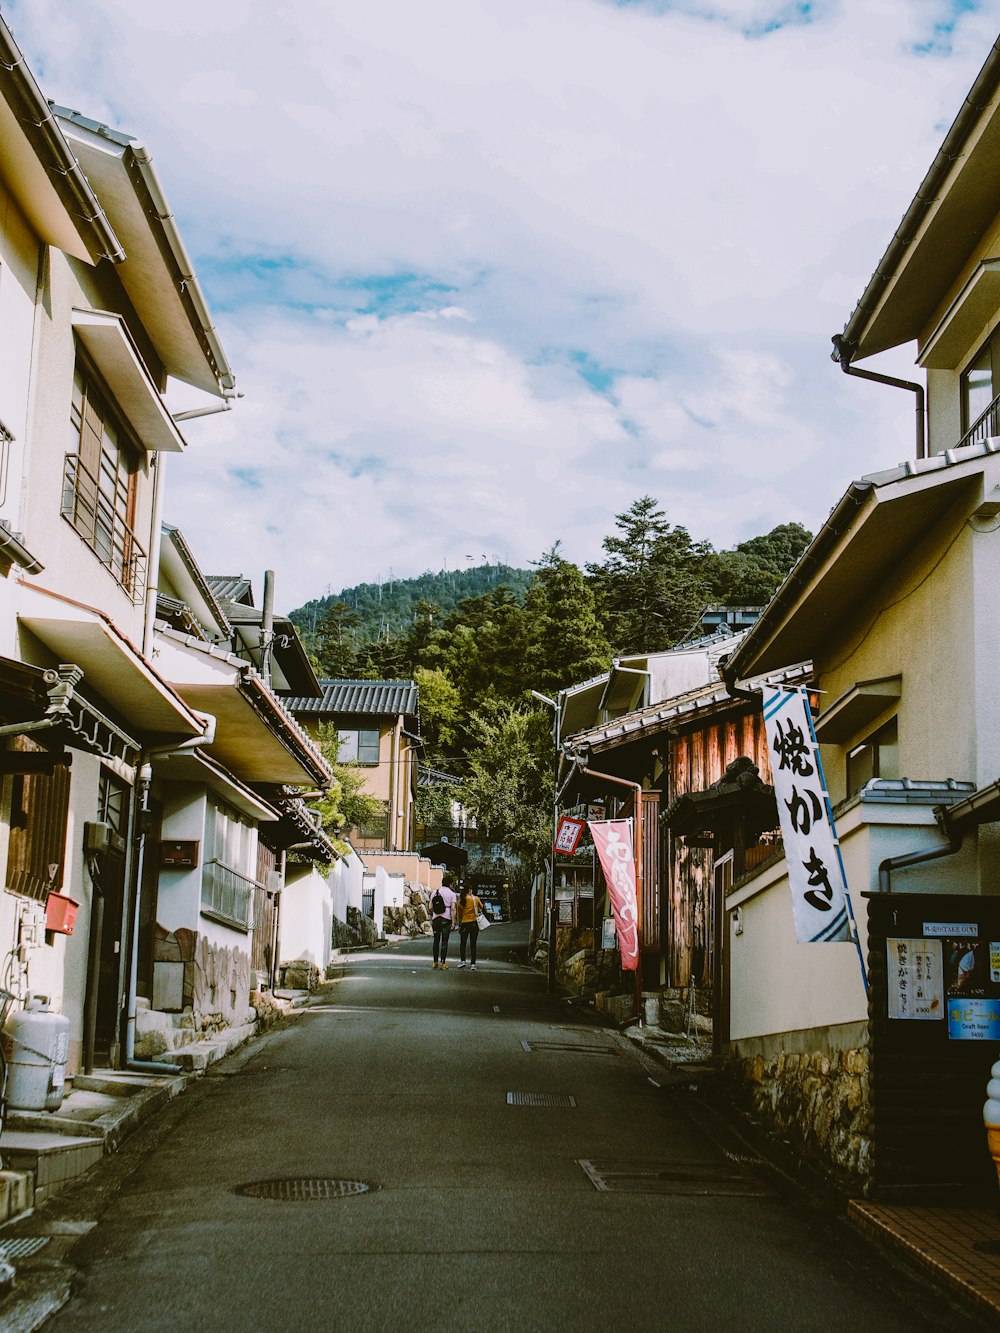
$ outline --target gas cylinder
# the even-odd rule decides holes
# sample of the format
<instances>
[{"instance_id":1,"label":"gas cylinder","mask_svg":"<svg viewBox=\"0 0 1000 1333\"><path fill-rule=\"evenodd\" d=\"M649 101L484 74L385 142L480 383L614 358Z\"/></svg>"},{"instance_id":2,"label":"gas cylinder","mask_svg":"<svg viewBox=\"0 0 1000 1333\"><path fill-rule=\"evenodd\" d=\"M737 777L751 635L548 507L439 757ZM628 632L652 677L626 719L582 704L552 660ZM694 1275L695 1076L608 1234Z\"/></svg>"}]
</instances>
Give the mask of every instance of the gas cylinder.
<instances>
[{"instance_id":1,"label":"gas cylinder","mask_svg":"<svg viewBox=\"0 0 1000 1333\"><path fill-rule=\"evenodd\" d=\"M3 1032L4 1051L7 1062L7 1079L6 1100L7 1108L25 1110L57 1110L61 1105L64 1091L70 1023L67 1017L51 1011L47 997L29 997L25 1008L9 1016Z\"/></svg>"}]
</instances>

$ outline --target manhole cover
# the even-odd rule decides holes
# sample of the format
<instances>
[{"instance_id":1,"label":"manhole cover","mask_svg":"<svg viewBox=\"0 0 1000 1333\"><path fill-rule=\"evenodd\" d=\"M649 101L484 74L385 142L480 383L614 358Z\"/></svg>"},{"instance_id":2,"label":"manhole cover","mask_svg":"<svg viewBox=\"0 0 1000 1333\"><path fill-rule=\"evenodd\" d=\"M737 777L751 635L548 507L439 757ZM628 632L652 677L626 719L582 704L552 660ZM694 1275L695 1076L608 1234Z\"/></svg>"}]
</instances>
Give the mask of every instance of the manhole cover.
<instances>
[{"instance_id":1,"label":"manhole cover","mask_svg":"<svg viewBox=\"0 0 1000 1333\"><path fill-rule=\"evenodd\" d=\"M584 1160L578 1159L581 1167L598 1191L635 1194L761 1197L771 1192L761 1183L724 1167L694 1164L637 1162L631 1163Z\"/></svg>"},{"instance_id":2,"label":"manhole cover","mask_svg":"<svg viewBox=\"0 0 1000 1333\"><path fill-rule=\"evenodd\" d=\"M523 1049L529 1053L535 1051L566 1052L583 1055L616 1056L620 1053L617 1049L604 1045L600 1045L577 1043L562 1043L554 1041L522 1039L520 1043Z\"/></svg>"},{"instance_id":3,"label":"manhole cover","mask_svg":"<svg viewBox=\"0 0 1000 1333\"><path fill-rule=\"evenodd\" d=\"M280 1178L247 1183L236 1187L235 1193L249 1197L288 1201L327 1200L357 1195L370 1192L377 1187L363 1181L323 1178Z\"/></svg>"},{"instance_id":4,"label":"manhole cover","mask_svg":"<svg viewBox=\"0 0 1000 1333\"><path fill-rule=\"evenodd\" d=\"M9 1259L25 1257L35 1253L42 1249L49 1241L49 1237L25 1237L7 1239L0 1242L0 1254Z\"/></svg>"},{"instance_id":5,"label":"manhole cover","mask_svg":"<svg viewBox=\"0 0 1000 1333\"><path fill-rule=\"evenodd\" d=\"M510 1105L572 1108L576 1107L576 1100L570 1095L550 1093L509 1092L506 1095L506 1103Z\"/></svg>"}]
</instances>

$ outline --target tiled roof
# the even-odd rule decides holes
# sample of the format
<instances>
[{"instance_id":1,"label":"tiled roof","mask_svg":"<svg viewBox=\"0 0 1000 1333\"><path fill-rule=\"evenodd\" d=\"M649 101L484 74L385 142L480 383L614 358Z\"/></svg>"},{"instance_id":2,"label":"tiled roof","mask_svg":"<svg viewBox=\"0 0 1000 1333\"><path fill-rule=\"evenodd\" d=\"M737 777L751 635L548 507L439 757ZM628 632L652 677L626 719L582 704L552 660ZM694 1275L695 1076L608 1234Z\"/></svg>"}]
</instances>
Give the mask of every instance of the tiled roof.
<instances>
[{"instance_id":1,"label":"tiled roof","mask_svg":"<svg viewBox=\"0 0 1000 1333\"><path fill-rule=\"evenodd\" d=\"M690 715L733 700L724 682L719 681L702 686L566 738L563 743L570 748L585 747L602 748L621 743L641 734L660 731L667 725L685 720ZM748 689L779 685L807 680L811 672L811 663L800 663L793 666L746 683Z\"/></svg>"},{"instance_id":2,"label":"tiled roof","mask_svg":"<svg viewBox=\"0 0 1000 1333\"><path fill-rule=\"evenodd\" d=\"M375 680L321 679L319 683L322 691L322 697L318 699L297 697L287 699L286 703L294 713L325 716L356 714L384 716L397 716L401 714L416 717L418 709L418 691L414 680Z\"/></svg>"},{"instance_id":3,"label":"tiled roof","mask_svg":"<svg viewBox=\"0 0 1000 1333\"><path fill-rule=\"evenodd\" d=\"M216 598L234 602L242 602L249 594L252 606L252 592L251 581L241 575L236 576L205 576L206 581Z\"/></svg>"}]
</instances>

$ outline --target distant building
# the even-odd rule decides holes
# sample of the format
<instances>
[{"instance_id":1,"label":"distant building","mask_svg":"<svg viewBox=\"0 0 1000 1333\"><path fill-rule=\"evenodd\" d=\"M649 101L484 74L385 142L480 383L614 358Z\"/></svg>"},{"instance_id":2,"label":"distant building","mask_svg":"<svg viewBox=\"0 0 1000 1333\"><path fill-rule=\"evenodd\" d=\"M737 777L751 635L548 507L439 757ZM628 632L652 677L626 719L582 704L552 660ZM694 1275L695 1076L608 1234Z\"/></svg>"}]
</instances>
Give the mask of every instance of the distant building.
<instances>
[{"instance_id":1,"label":"distant building","mask_svg":"<svg viewBox=\"0 0 1000 1333\"><path fill-rule=\"evenodd\" d=\"M364 772L364 790L381 802L383 814L369 826L349 831L351 840L357 851L413 851L415 843L415 803L418 779L419 719L418 687L413 680L378 680L320 679L321 697L291 697L286 701L296 717L313 736L322 722L336 725L340 738L339 761L357 764Z\"/></svg>"}]
</instances>

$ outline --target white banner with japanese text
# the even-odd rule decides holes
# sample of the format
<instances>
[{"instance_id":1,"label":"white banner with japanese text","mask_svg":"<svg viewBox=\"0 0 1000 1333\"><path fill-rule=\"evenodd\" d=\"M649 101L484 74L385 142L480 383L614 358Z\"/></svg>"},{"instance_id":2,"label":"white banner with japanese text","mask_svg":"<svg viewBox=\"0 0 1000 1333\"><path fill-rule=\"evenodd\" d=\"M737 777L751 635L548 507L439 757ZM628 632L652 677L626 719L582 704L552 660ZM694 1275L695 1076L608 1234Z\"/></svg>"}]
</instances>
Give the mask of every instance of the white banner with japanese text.
<instances>
[{"instance_id":1,"label":"white banner with japanese text","mask_svg":"<svg viewBox=\"0 0 1000 1333\"><path fill-rule=\"evenodd\" d=\"M590 830L607 883L615 922L623 970L637 970L639 962L638 914L635 869L631 819L618 821L589 822Z\"/></svg>"},{"instance_id":2,"label":"white banner with japanese text","mask_svg":"<svg viewBox=\"0 0 1000 1333\"><path fill-rule=\"evenodd\" d=\"M851 940L846 884L841 856L806 692L765 687L763 693L763 713L792 900L797 942L842 942Z\"/></svg>"}]
</instances>

